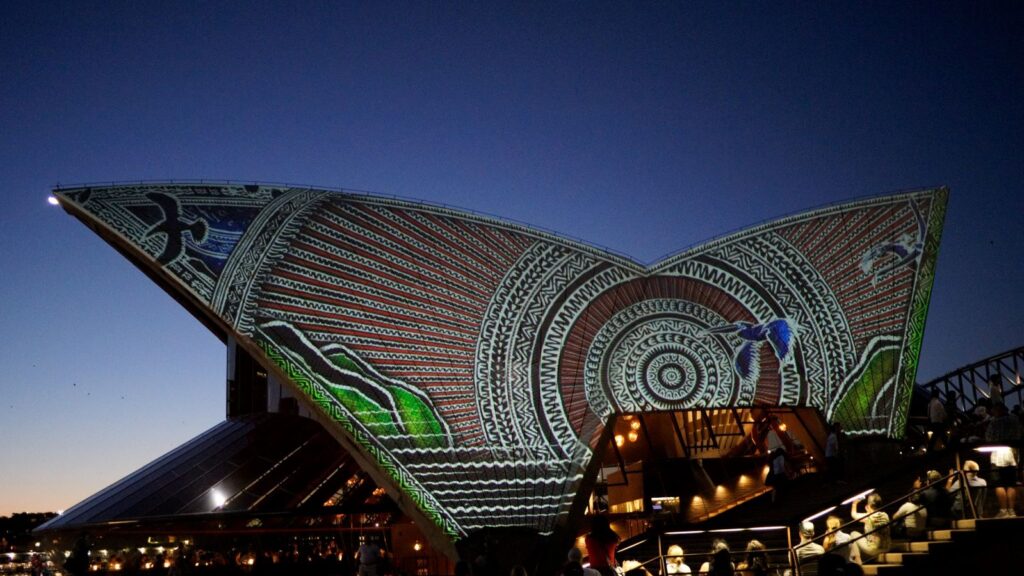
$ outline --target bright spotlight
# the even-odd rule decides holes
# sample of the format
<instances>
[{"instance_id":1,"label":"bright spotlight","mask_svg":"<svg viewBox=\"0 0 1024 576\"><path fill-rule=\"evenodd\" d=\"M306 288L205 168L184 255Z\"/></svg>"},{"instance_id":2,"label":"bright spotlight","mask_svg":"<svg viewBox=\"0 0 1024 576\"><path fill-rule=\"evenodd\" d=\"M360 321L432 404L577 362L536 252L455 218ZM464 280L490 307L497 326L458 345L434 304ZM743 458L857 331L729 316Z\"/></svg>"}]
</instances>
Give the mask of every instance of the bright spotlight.
<instances>
[{"instance_id":1,"label":"bright spotlight","mask_svg":"<svg viewBox=\"0 0 1024 576\"><path fill-rule=\"evenodd\" d=\"M222 507L227 501L227 497L221 492L217 489L213 489L211 492L211 498L213 503L214 509Z\"/></svg>"},{"instance_id":2,"label":"bright spotlight","mask_svg":"<svg viewBox=\"0 0 1024 576\"><path fill-rule=\"evenodd\" d=\"M58 198L52 195L48 197L47 202L51 205L57 206L60 203Z\"/></svg>"}]
</instances>

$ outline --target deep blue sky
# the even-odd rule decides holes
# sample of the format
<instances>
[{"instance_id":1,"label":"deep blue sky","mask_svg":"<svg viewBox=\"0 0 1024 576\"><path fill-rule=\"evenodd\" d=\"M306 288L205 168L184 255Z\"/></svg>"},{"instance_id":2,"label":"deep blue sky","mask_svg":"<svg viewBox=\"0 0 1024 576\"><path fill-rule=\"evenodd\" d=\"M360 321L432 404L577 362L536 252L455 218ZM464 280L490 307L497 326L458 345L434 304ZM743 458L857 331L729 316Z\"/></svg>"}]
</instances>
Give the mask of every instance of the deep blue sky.
<instances>
[{"instance_id":1,"label":"deep blue sky","mask_svg":"<svg viewBox=\"0 0 1024 576\"><path fill-rule=\"evenodd\" d=\"M0 399L0 513L65 508L224 418L224 348L202 326L98 237L45 199L53 184L150 179L242 179L345 187L449 204L545 227L650 262L692 244L766 219L860 196L941 184L952 190L918 379L922 381L1024 342L1024 195L1024 4L866 3L820 7L813 3L362 3L173 2L49 3L5 1L0 26L0 253Z\"/></svg>"}]
</instances>

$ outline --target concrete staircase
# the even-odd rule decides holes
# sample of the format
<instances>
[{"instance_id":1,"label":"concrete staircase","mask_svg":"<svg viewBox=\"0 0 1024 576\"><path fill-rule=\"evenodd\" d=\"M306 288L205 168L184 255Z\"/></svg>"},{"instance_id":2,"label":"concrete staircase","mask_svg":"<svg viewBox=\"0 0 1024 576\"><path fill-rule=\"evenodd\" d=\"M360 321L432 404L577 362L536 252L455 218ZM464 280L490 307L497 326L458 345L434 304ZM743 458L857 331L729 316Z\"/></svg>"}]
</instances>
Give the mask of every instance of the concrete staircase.
<instances>
[{"instance_id":1,"label":"concrete staircase","mask_svg":"<svg viewBox=\"0 0 1024 576\"><path fill-rule=\"evenodd\" d=\"M877 562L863 565L865 575L915 575L960 574L1019 574L1024 561L1024 517L992 519L958 520L951 529L927 531L927 540L914 540L894 543L891 551L880 556Z\"/></svg>"}]
</instances>

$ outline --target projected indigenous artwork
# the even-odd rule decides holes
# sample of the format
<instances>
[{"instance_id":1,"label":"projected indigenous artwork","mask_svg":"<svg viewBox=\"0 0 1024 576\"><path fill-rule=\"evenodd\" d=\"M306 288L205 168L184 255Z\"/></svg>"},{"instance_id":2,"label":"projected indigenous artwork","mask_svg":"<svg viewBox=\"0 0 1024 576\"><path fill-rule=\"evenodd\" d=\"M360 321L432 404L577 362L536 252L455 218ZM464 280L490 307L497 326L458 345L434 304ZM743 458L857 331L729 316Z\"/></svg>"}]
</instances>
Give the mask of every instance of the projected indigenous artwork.
<instances>
[{"instance_id":1,"label":"projected indigenous artwork","mask_svg":"<svg viewBox=\"0 0 1024 576\"><path fill-rule=\"evenodd\" d=\"M333 432L353 444L446 535L457 539L483 527L524 526L548 533L567 515L603 428L611 414L754 405L814 407L853 434L902 435L919 353L946 204L944 188L862 200L789 217L721 238L648 266L576 242L513 224L423 204L322 190L250 185L140 185L57 190L60 202L222 328L262 356L336 426Z\"/></svg>"}]
</instances>

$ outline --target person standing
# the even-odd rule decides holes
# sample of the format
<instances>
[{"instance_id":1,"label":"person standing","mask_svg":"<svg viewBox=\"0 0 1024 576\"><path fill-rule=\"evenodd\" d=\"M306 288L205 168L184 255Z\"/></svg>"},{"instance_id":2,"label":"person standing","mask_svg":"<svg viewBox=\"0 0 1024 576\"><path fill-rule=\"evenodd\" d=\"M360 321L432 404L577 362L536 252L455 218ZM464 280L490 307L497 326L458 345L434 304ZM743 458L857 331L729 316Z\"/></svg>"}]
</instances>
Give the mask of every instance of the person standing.
<instances>
[{"instance_id":1,"label":"person standing","mask_svg":"<svg viewBox=\"0 0 1024 576\"><path fill-rule=\"evenodd\" d=\"M381 550L375 540L369 538L361 544L357 551L356 556L359 563L358 576L378 576L379 570L379 565L382 557Z\"/></svg>"},{"instance_id":2,"label":"person standing","mask_svg":"<svg viewBox=\"0 0 1024 576\"><path fill-rule=\"evenodd\" d=\"M841 423L837 421L830 426L830 431L826 441L825 452L826 463L828 475L831 480L837 482L843 482L845 475L845 467L842 452L842 446L843 442L842 433L842 427Z\"/></svg>"},{"instance_id":3,"label":"person standing","mask_svg":"<svg viewBox=\"0 0 1024 576\"><path fill-rule=\"evenodd\" d=\"M930 436L928 442L927 448L929 452L933 452L937 442L942 441L945 447L945 431L947 416L945 409L937 389L933 389L931 393L931 399L928 405L928 412Z\"/></svg>"},{"instance_id":4,"label":"person standing","mask_svg":"<svg viewBox=\"0 0 1024 576\"><path fill-rule=\"evenodd\" d=\"M76 539L71 552L63 566L66 571L72 576L84 576L88 573L89 567L89 555L90 547L87 535L83 533Z\"/></svg>"},{"instance_id":5,"label":"person standing","mask_svg":"<svg viewBox=\"0 0 1024 576\"><path fill-rule=\"evenodd\" d=\"M992 405L1004 403L1002 384L1002 376L998 372L993 374L988 377L989 391L989 399Z\"/></svg>"},{"instance_id":6,"label":"person standing","mask_svg":"<svg viewBox=\"0 0 1024 576\"><path fill-rule=\"evenodd\" d=\"M990 459L992 466L992 479L1000 509L996 517L1016 517L1015 511L1017 496L1017 461L1016 448L1007 446L999 448L991 453ZM990 443L1003 442L1017 443L1022 437L1022 428L1019 420L1008 413L1004 403L992 404L992 417L986 429L985 440Z\"/></svg>"},{"instance_id":7,"label":"person standing","mask_svg":"<svg viewBox=\"0 0 1024 576\"><path fill-rule=\"evenodd\" d=\"M616 570L617 564L615 557L616 548L620 538L612 529L606 516L601 515L592 517L591 530L585 537L585 545L589 559L590 567L596 570L603 576L617 576Z\"/></svg>"}]
</instances>

